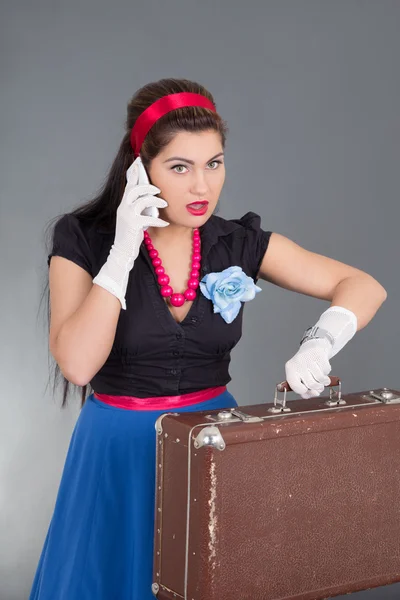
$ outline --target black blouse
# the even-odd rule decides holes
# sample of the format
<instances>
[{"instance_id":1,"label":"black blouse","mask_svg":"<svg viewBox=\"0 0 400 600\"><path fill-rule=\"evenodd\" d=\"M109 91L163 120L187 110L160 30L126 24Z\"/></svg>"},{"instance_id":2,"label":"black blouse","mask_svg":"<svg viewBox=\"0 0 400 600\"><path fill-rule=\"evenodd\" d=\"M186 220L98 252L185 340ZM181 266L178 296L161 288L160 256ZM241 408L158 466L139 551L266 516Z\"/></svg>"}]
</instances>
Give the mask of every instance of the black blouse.
<instances>
[{"instance_id":1,"label":"black blouse","mask_svg":"<svg viewBox=\"0 0 400 600\"><path fill-rule=\"evenodd\" d=\"M229 373L230 353L241 337L244 306L258 300L259 293L253 301L242 303L238 316L228 325L219 313L214 313L212 301L207 299L198 288L197 296L184 320L179 323L175 321L159 291L159 286L153 266L143 243L139 254L130 273L126 296L127 310L121 310L112 349L105 363L90 382L94 391L99 393L136 396L142 398L154 396L178 395L216 386L225 385L231 380ZM219 272L230 266L237 265L256 282L259 269L272 232L261 229L259 215L249 212L239 219L229 220L213 215L200 227L202 256L200 278L211 272ZM94 278L106 260L116 234L80 221L74 215L66 214L57 222L54 232L52 253L48 256L48 266L52 255L62 256L78 264Z\"/></svg>"}]
</instances>

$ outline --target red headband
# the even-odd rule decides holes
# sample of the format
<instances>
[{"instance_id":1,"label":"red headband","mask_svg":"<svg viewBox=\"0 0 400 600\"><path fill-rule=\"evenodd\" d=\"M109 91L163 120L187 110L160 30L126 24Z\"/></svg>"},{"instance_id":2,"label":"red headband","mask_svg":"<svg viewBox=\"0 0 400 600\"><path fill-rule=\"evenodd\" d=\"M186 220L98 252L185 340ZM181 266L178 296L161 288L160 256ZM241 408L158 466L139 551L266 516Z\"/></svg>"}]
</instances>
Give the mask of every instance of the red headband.
<instances>
[{"instance_id":1,"label":"red headband","mask_svg":"<svg viewBox=\"0 0 400 600\"><path fill-rule=\"evenodd\" d=\"M215 112L217 111L214 105L208 98L200 94L187 92L181 92L168 95L162 97L156 101L140 114L135 123L132 129L130 139L132 147L134 151L135 158L139 156L141 147L148 132L157 120L169 112L176 109L189 106L197 106L207 108Z\"/></svg>"}]
</instances>

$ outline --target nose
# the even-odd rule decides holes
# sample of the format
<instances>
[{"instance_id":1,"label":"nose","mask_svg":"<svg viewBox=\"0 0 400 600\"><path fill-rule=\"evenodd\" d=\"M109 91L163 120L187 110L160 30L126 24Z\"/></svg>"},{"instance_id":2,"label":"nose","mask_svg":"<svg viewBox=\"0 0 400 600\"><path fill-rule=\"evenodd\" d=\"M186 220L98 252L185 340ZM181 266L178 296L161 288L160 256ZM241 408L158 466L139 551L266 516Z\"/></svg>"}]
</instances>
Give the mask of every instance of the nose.
<instances>
[{"instance_id":1,"label":"nose","mask_svg":"<svg viewBox=\"0 0 400 600\"><path fill-rule=\"evenodd\" d=\"M209 188L206 179L206 174L201 170L194 172L191 189L192 194L196 196L200 199L206 197Z\"/></svg>"}]
</instances>

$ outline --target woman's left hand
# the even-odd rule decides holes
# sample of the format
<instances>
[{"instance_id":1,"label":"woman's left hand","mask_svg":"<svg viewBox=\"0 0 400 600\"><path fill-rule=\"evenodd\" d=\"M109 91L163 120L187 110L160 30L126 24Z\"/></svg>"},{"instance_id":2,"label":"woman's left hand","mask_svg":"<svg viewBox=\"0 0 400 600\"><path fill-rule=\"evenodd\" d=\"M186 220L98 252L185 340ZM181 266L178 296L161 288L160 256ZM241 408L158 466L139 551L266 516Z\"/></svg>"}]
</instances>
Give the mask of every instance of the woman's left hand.
<instances>
[{"instance_id":1,"label":"woman's left hand","mask_svg":"<svg viewBox=\"0 0 400 600\"><path fill-rule=\"evenodd\" d=\"M306 341L302 344L297 352L285 365L286 379L293 391L300 395L305 399L318 396L323 392L325 386L330 385L330 379L327 375L331 372L331 367L328 356L333 347L327 339L320 338Z\"/></svg>"}]
</instances>

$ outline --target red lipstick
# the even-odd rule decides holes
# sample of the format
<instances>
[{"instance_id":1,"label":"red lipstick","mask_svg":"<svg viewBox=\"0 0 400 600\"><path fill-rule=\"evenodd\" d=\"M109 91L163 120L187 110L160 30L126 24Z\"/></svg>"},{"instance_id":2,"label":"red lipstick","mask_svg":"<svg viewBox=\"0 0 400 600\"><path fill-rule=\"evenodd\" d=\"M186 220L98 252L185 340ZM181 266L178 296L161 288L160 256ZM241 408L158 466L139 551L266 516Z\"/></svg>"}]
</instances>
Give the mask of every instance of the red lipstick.
<instances>
[{"instance_id":1,"label":"red lipstick","mask_svg":"<svg viewBox=\"0 0 400 600\"><path fill-rule=\"evenodd\" d=\"M193 215L198 216L204 215L207 212L208 208L208 201L201 201L197 202L194 202L186 206L187 210Z\"/></svg>"}]
</instances>

